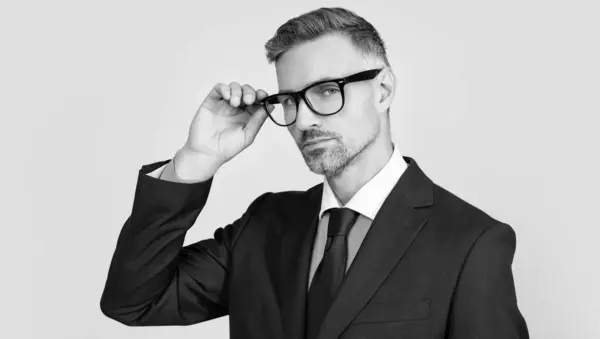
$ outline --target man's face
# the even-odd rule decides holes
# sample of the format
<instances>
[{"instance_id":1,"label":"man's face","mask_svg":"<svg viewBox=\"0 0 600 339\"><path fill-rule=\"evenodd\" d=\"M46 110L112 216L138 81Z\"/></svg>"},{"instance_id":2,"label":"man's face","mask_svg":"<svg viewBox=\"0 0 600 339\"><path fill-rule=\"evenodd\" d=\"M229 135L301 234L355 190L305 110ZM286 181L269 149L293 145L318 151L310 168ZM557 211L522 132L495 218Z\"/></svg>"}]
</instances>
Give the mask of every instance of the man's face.
<instances>
[{"instance_id":1,"label":"man's face","mask_svg":"<svg viewBox=\"0 0 600 339\"><path fill-rule=\"evenodd\" d=\"M381 115L374 106L379 97L377 96L377 80L348 83L344 88L345 103L343 109L335 115L323 116L314 113L302 99L299 103L296 121L288 129L300 150L305 161L312 172L330 177L337 175L374 141L380 130ZM276 63L277 78L280 91L298 91L315 82L323 79L345 77L366 70L383 67L383 63L372 60L368 61L356 50L349 38L341 35L331 34L310 42L306 42L295 47L284 53ZM308 146L303 143L318 138L333 138L330 140Z\"/></svg>"}]
</instances>

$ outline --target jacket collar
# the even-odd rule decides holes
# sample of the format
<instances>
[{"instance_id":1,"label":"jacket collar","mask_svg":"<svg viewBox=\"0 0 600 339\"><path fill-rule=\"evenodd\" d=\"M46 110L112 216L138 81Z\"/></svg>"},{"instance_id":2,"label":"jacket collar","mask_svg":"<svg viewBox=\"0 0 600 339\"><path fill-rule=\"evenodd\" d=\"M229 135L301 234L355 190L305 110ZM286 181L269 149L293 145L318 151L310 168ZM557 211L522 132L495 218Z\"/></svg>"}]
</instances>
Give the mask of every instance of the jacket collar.
<instances>
[{"instance_id":1,"label":"jacket collar","mask_svg":"<svg viewBox=\"0 0 600 339\"><path fill-rule=\"evenodd\" d=\"M351 209L372 220L374 219L386 198L406 169L407 165L398 148L393 144L393 152L385 165L369 180L357 191L344 207ZM321 219L326 211L331 208L337 208L342 207L326 178L324 178L319 218Z\"/></svg>"},{"instance_id":2,"label":"jacket collar","mask_svg":"<svg viewBox=\"0 0 600 339\"><path fill-rule=\"evenodd\" d=\"M372 224L324 320L316 339L335 339L349 326L352 320L368 302L402 257L427 222L427 207L434 204L433 183L419 167L412 157L402 156L408 166L383 203ZM294 210L290 223L281 237L277 287L282 315L282 322L285 338L294 339L305 339L305 322L306 302L310 260L319 217L323 187L322 183L311 188L304 193L304 203Z\"/></svg>"}]
</instances>

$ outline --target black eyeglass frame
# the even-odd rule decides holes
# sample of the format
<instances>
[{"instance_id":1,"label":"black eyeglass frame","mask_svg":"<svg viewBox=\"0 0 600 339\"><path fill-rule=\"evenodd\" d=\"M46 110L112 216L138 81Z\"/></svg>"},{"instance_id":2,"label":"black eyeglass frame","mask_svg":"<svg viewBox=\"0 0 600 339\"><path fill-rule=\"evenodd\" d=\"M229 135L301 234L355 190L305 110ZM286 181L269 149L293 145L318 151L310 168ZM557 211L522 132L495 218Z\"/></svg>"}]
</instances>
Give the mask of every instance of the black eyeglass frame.
<instances>
[{"instance_id":1,"label":"black eyeglass frame","mask_svg":"<svg viewBox=\"0 0 600 339\"><path fill-rule=\"evenodd\" d=\"M311 111L318 115L325 116L333 115L340 112L343 108L345 104L345 98L344 87L346 84L374 79L384 68L379 68L359 72L352 75L341 78L323 80L312 84L297 92L282 92L268 96L261 101L262 104L270 119L277 125L284 127L290 126L294 124L297 118L300 99L304 100ZM330 113L321 113L317 111L306 97L306 92L313 87L326 83L330 83L332 82L337 83L340 89L340 93L342 97L342 103L340 107L337 111ZM272 117L267 108L267 105L269 101L281 95L290 95L294 98L296 105L296 114L294 120L288 124L280 124Z\"/></svg>"}]
</instances>

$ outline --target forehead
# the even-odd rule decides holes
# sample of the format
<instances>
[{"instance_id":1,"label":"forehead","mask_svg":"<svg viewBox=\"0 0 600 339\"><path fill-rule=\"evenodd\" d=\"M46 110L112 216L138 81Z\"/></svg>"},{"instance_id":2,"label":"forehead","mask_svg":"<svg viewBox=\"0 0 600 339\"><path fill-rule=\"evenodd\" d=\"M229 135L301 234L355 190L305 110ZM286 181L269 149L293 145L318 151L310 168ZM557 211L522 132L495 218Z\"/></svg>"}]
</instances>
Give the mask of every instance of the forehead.
<instances>
[{"instance_id":1,"label":"forehead","mask_svg":"<svg viewBox=\"0 0 600 339\"><path fill-rule=\"evenodd\" d=\"M312 83L329 78L334 78L343 77L363 70L366 61L362 54L354 47L351 41L348 37L337 34L329 34L312 41L302 43L293 47L282 55L276 63L276 69L279 91L298 91Z\"/></svg>"}]
</instances>

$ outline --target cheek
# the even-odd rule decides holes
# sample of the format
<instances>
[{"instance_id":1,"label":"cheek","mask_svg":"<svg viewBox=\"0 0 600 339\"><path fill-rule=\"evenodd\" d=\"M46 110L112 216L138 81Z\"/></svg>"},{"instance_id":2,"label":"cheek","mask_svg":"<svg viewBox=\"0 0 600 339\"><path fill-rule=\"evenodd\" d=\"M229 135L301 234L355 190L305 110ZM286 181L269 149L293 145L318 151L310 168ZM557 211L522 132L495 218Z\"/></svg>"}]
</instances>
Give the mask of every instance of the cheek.
<instances>
[{"instance_id":1,"label":"cheek","mask_svg":"<svg viewBox=\"0 0 600 339\"><path fill-rule=\"evenodd\" d=\"M343 137L343 142L346 147L353 148L363 143L364 139L368 137L371 134L374 127L372 119L369 119L368 112L361 111L359 107L354 107L353 109L348 111L346 116L337 123L337 130Z\"/></svg>"},{"instance_id":2,"label":"cheek","mask_svg":"<svg viewBox=\"0 0 600 339\"><path fill-rule=\"evenodd\" d=\"M348 108L347 120L348 122L347 130L356 136L366 135L370 135L373 129L378 128L379 120L379 116L376 109L373 104L371 96L365 96L362 97L355 100L350 100Z\"/></svg>"}]
</instances>

